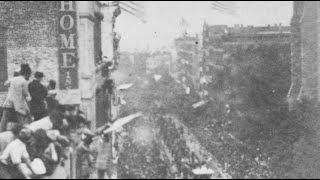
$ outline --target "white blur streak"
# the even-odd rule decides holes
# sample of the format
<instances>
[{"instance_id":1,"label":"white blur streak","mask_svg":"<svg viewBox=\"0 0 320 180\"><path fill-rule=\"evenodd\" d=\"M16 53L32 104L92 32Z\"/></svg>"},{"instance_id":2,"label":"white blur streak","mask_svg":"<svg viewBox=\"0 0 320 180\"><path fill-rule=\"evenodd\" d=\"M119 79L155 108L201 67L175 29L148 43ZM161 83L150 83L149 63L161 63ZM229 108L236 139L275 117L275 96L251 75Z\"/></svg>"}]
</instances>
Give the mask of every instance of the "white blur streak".
<instances>
[{"instance_id":1,"label":"white blur streak","mask_svg":"<svg viewBox=\"0 0 320 180\"><path fill-rule=\"evenodd\" d=\"M206 101L202 101L204 100L201 101L196 103L191 106L194 108L194 109L202 106L206 104Z\"/></svg>"},{"instance_id":2,"label":"white blur streak","mask_svg":"<svg viewBox=\"0 0 320 180\"><path fill-rule=\"evenodd\" d=\"M118 86L117 89L118 90L126 90L132 87L134 85L131 83L127 84L123 84Z\"/></svg>"},{"instance_id":3,"label":"white blur streak","mask_svg":"<svg viewBox=\"0 0 320 180\"><path fill-rule=\"evenodd\" d=\"M139 113L133 114L123 118L121 118L117 120L112 124L110 128L104 131L105 134L115 131L120 128L124 125L141 116L142 116L142 114L140 111Z\"/></svg>"}]
</instances>

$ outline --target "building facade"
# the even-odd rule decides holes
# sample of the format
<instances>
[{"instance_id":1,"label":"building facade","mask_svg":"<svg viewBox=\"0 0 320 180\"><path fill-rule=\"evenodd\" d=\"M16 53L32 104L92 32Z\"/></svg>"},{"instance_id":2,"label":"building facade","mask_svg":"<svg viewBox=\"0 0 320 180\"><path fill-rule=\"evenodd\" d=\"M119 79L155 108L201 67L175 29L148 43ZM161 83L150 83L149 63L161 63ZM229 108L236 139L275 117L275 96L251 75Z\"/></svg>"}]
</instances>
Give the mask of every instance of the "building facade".
<instances>
[{"instance_id":1,"label":"building facade","mask_svg":"<svg viewBox=\"0 0 320 180\"><path fill-rule=\"evenodd\" d=\"M320 87L319 68L319 37L319 20L318 22L319 14L319 2L307 1L309 2L299 1L294 1L294 13L291 22L292 30L293 34L292 39L292 59L291 63L292 65L291 69L292 75L291 82L291 86L290 90L288 94L288 98L289 104L291 108L295 106L301 99L306 99L313 102L318 103L320 95L319 91Z\"/></svg>"},{"instance_id":2,"label":"building facade","mask_svg":"<svg viewBox=\"0 0 320 180\"><path fill-rule=\"evenodd\" d=\"M172 68L173 72L179 77L179 81L186 81L186 85L192 90L197 89L199 85L199 77L201 69L200 70L201 56L200 58L201 52L200 54L201 46L201 40L199 36L191 36L185 35L181 37L176 39L175 40L175 67Z\"/></svg>"},{"instance_id":3,"label":"building facade","mask_svg":"<svg viewBox=\"0 0 320 180\"><path fill-rule=\"evenodd\" d=\"M169 70L172 62L172 55L168 52L162 51L157 51L153 53L146 59L146 71L148 74L153 73L162 73L161 71L165 70Z\"/></svg>"},{"instance_id":4,"label":"building facade","mask_svg":"<svg viewBox=\"0 0 320 180\"><path fill-rule=\"evenodd\" d=\"M283 26L280 24L276 24L272 26L268 25L269 26L260 27L237 25L233 27L229 27L225 25L216 25L210 26L205 23L203 27L203 31L202 35L203 43L202 54L203 54L201 63L203 72L202 74L205 78L208 83L216 81L225 69L230 63L230 59L232 55L236 52L244 52L251 49L252 50L251 54L254 54L258 51L259 47L265 46L269 46L278 45L287 49L290 49L291 37L291 28L287 26ZM291 52L284 51L285 55ZM222 86L219 82L217 86L221 86ZM256 58L260 58L258 54ZM279 56L285 56L280 54ZM222 87L219 89L223 89Z\"/></svg>"},{"instance_id":5,"label":"building facade","mask_svg":"<svg viewBox=\"0 0 320 180\"><path fill-rule=\"evenodd\" d=\"M119 66L119 70L118 68L117 73L121 73L118 76L117 82L122 84L134 82L137 78L142 78L146 76L147 68L147 60L150 56L150 53L144 52L137 52L133 53L125 52L121 52Z\"/></svg>"},{"instance_id":6,"label":"building facade","mask_svg":"<svg viewBox=\"0 0 320 180\"><path fill-rule=\"evenodd\" d=\"M1 69L0 74L0 83L1 99L5 98L6 87L3 86L3 82L7 79L13 76L14 71L18 68L21 63L28 63L34 72L39 71L44 72L46 82L51 79L57 81L58 91L59 89L58 98L61 103L79 106L81 110L85 112L88 118L92 123L92 129L106 123L111 117L110 99L107 93L99 93L106 79L110 78L110 74L116 66L115 66L117 59L116 54L119 42L119 39L114 31L115 18L120 14L120 9L117 3L112 1L101 3L97 1L24 1L18 2L0 1L0 65ZM108 114L99 114L98 108L103 108Z\"/></svg>"}]
</instances>

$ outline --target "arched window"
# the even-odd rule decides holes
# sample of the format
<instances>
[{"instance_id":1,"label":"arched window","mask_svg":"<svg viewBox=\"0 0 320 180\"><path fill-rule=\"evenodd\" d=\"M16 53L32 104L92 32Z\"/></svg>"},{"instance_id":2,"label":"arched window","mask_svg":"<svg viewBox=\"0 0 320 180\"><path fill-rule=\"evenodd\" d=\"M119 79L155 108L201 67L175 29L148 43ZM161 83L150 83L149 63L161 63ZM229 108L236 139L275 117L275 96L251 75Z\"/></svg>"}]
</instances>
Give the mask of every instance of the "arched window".
<instances>
[{"instance_id":1,"label":"arched window","mask_svg":"<svg viewBox=\"0 0 320 180\"><path fill-rule=\"evenodd\" d=\"M0 92L6 91L8 89L4 86L4 82L8 79L7 66L7 33L6 35L7 29L5 28L0 26Z\"/></svg>"}]
</instances>

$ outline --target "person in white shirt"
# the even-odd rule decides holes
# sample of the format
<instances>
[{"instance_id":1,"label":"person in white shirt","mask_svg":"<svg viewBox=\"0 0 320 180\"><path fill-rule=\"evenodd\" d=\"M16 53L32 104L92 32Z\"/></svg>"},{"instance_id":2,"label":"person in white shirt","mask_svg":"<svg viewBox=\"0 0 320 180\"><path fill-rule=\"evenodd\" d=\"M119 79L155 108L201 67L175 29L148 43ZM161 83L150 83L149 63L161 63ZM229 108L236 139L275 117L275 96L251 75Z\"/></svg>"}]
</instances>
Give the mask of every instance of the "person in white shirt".
<instances>
[{"instance_id":1,"label":"person in white shirt","mask_svg":"<svg viewBox=\"0 0 320 180\"><path fill-rule=\"evenodd\" d=\"M30 177L25 171L23 167L23 163L25 163L29 170L34 174L34 172L31 166L31 162L30 159L25 143L26 142L30 139L31 135L31 131L27 129L22 129L19 134L19 138L16 139L9 144L0 157L0 161L5 164L12 168L15 168L19 171L16 173L20 173L27 179L31 179Z\"/></svg>"},{"instance_id":2,"label":"person in white shirt","mask_svg":"<svg viewBox=\"0 0 320 180\"><path fill-rule=\"evenodd\" d=\"M17 124L14 124L11 130L9 131L5 131L7 132L0 133L0 155L2 154L8 145L18 137L19 133L23 127Z\"/></svg>"},{"instance_id":3,"label":"person in white shirt","mask_svg":"<svg viewBox=\"0 0 320 180\"><path fill-rule=\"evenodd\" d=\"M28 103L31 99L31 97L28 90L28 81L31 75L31 69L28 64L23 64L22 63L21 68L20 76L13 77L13 78L6 82L9 87L9 89L7 97L2 106L3 106L4 109L0 125L0 132L2 132L6 131L7 125L13 113L16 116L18 123L22 124L26 124L30 122L31 121L30 110L28 104Z\"/></svg>"}]
</instances>

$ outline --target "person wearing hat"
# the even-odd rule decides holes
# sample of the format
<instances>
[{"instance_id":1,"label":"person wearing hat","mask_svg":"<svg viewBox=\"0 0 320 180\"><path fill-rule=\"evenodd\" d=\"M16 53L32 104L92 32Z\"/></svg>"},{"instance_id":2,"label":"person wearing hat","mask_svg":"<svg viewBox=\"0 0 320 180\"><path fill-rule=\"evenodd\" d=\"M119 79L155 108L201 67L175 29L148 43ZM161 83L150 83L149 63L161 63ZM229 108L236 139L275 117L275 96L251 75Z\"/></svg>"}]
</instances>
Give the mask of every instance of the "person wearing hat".
<instances>
[{"instance_id":1,"label":"person wearing hat","mask_svg":"<svg viewBox=\"0 0 320 180\"><path fill-rule=\"evenodd\" d=\"M30 110L28 104L28 103L31 99L28 88L28 81L30 77L31 73L31 69L28 64L22 64L21 67L20 75L12 78L7 82L7 86L9 86L9 88L8 93L6 99L3 104L3 112L1 121L0 126L0 132L2 132L6 131L8 122L9 122L11 118L9 117L15 116L17 121L21 124L25 124L29 123L30 119Z\"/></svg>"},{"instance_id":2,"label":"person wearing hat","mask_svg":"<svg viewBox=\"0 0 320 180\"><path fill-rule=\"evenodd\" d=\"M30 107L32 116L34 117L34 121L40 120L41 119L47 115L46 112L46 100L48 93L48 92L47 88L43 85L41 83L44 77L44 74L41 72L36 72L34 75L34 79L29 85L29 91L32 98L30 102Z\"/></svg>"}]
</instances>

